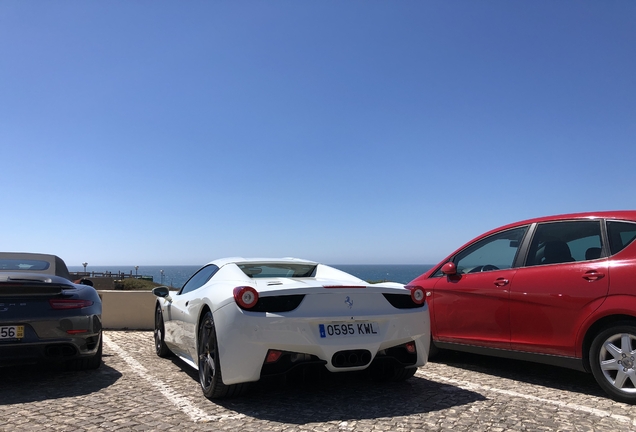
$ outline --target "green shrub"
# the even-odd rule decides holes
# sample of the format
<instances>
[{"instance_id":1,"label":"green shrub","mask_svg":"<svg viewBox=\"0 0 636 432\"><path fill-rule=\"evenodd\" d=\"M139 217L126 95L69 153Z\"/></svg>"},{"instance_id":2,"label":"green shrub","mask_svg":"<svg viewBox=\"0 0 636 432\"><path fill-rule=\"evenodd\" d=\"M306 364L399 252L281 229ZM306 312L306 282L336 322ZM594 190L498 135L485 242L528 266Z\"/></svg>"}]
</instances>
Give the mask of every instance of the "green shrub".
<instances>
[{"instance_id":1,"label":"green shrub","mask_svg":"<svg viewBox=\"0 0 636 432\"><path fill-rule=\"evenodd\" d=\"M126 279L118 280L114 281L114 286L115 290L151 290L156 287L161 285L152 281L134 278L124 278Z\"/></svg>"}]
</instances>

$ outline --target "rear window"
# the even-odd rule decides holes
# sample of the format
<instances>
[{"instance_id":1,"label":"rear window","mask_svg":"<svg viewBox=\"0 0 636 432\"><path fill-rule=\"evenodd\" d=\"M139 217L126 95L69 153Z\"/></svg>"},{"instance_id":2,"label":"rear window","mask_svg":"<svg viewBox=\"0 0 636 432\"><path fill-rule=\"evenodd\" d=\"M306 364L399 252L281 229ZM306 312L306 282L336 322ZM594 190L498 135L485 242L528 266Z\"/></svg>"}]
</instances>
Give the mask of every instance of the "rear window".
<instances>
[{"instance_id":1,"label":"rear window","mask_svg":"<svg viewBox=\"0 0 636 432\"><path fill-rule=\"evenodd\" d=\"M0 271L44 271L50 268L50 263L46 261L38 260L34 260L4 259L0 259Z\"/></svg>"},{"instance_id":2,"label":"rear window","mask_svg":"<svg viewBox=\"0 0 636 432\"><path fill-rule=\"evenodd\" d=\"M317 265L308 264L266 263L247 263L245 264L238 264L238 266L245 274L251 278L273 278L277 277L296 278L314 277Z\"/></svg>"},{"instance_id":3,"label":"rear window","mask_svg":"<svg viewBox=\"0 0 636 432\"><path fill-rule=\"evenodd\" d=\"M636 224L634 223L614 221L608 221L607 224L608 234L611 254L613 255L619 252L632 242L636 237Z\"/></svg>"}]
</instances>

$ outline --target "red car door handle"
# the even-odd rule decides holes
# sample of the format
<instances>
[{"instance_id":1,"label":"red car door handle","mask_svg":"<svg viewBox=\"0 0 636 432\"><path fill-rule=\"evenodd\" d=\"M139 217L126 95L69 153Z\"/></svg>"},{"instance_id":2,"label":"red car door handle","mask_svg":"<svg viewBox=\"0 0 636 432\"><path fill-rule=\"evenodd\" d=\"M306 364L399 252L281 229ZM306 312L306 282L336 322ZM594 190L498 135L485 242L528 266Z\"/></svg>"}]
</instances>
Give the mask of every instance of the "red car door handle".
<instances>
[{"instance_id":1,"label":"red car door handle","mask_svg":"<svg viewBox=\"0 0 636 432\"><path fill-rule=\"evenodd\" d=\"M499 287L501 287L507 285L509 282L509 280L504 278L499 278L495 280L494 284Z\"/></svg>"},{"instance_id":2,"label":"red car door handle","mask_svg":"<svg viewBox=\"0 0 636 432\"><path fill-rule=\"evenodd\" d=\"M606 275L603 273L599 272L595 270L590 270L592 271L587 271L583 276L583 278L591 282L591 281L595 281L600 279L604 277Z\"/></svg>"}]
</instances>

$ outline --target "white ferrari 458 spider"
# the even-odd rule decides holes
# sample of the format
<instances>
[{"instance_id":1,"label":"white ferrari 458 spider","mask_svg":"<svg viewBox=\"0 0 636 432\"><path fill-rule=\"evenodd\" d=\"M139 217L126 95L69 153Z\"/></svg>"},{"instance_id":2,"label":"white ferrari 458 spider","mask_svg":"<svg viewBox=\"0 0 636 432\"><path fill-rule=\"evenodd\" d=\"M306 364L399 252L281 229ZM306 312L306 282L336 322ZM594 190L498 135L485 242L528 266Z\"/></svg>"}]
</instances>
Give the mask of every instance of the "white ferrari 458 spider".
<instances>
[{"instance_id":1,"label":"white ferrari 458 spider","mask_svg":"<svg viewBox=\"0 0 636 432\"><path fill-rule=\"evenodd\" d=\"M257 381L262 377L287 373L298 368L318 367L333 372L368 370L373 375L384 380L406 380L427 361L430 338L429 314L424 291L419 287L411 287L392 282L371 284L333 267L298 259L255 259L229 258L214 261L199 269L178 292L170 292L167 287L154 288L153 293L157 296L154 337L157 356L164 357L174 354L199 371L200 383L205 397L212 399L236 396L242 393L247 383Z\"/></svg>"}]
</instances>

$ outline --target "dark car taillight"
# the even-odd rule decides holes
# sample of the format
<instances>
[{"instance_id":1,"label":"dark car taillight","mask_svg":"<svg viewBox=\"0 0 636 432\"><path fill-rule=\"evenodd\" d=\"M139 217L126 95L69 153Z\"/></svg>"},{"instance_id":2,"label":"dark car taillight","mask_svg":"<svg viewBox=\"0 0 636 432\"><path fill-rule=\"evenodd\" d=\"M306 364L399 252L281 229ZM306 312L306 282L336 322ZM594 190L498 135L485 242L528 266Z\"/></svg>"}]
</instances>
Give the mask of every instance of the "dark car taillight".
<instances>
[{"instance_id":1,"label":"dark car taillight","mask_svg":"<svg viewBox=\"0 0 636 432\"><path fill-rule=\"evenodd\" d=\"M289 312L297 308L305 297L301 294L299 295L284 295L278 296L260 297L256 305L249 310L256 312L263 312L276 313Z\"/></svg>"},{"instance_id":2,"label":"dark car taillight","mask_svg":"<svg viewBox=\"0 0 636 432\"><path fill-rule=\"evenodd\" d=\"M278 313L289 312L297 308L301 303L305 296L304 294L283 295L260 297L257 291L250 287L238 287L234 289L234 297L237 304L241 309L248 310L251 312ZM243 297L245 293L243 289L247 288L251 290L247 290L251 295L255 295L255 301L251 302L249 307L241 303Z\"/></svg>"},{"instance_id":3,"label":"dark car taillight","mask_svg":"<svg viewBox=\"0 0 636 432\"><path fill-rule=\"evenodd\" d=\"M95 303L89 300L73 299L50 299L49 303L52 308L56 310L78 309L91 306Z\"/></svg>"},{"instance_id":4,"label":"dark car taillight","mask_svg":"<svg viewBox=\"0 0 636 432\"><path fill-rule=\"evenodd\" d=\"M383 295L392 306L399 309L419 308L424 306L426 296L423 288L416 286L405 286L406 289L410 291L410 296L408 293L400 294L393 294L385 293Z\"/></svg>"}]
</instances>

